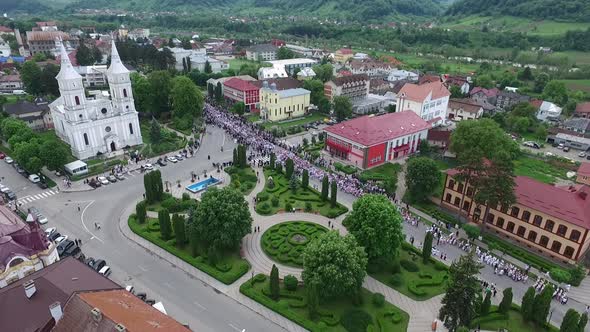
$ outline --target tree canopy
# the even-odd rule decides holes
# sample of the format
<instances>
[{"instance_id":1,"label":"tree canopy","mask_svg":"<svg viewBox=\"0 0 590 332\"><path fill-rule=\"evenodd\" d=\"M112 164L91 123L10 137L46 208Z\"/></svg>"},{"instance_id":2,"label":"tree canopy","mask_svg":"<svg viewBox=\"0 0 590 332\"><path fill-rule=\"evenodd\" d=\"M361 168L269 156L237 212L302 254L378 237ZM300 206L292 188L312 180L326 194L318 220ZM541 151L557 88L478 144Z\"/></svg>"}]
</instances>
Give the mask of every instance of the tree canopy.
<instances>
[{"instance_id":1,"label":"tree canopy","mask_svg":"<svg viewBox=\"0 0 590 332\"><path fill-rule=\"evenodd\" d=\"M419 201L425 201L432 194L440 182L441 174L434 160L426 157L418 157L416 158L412 158L407 162L406 185L412 200Z\"/></svg>"},{"instance_id":2,"label":"tree canopy","mask_svg":"<svg viewBox=\"0 0 590 332\"><path fill-rule=\"evenodd\" d=\"M342 121L351 116L352 116L352 104L349 98L345 96L336 96L338 97L334 97L334 113L337 120L338 121Z\"/></svg>"},{"instance_id":3,"label":"tree canopy","mask_svg":"<svg viewBox=\"0 0 590 332\"><path fill-rule=\"evenodd\" d=\"M172 89L170 94L172 102L173 112L172 112L174 124L177 129L192 129L194 118L198 117L201 115L204 103L204 98L200 90L187 76L177 76L172 81Z\"/></svg>"}]
</instances>

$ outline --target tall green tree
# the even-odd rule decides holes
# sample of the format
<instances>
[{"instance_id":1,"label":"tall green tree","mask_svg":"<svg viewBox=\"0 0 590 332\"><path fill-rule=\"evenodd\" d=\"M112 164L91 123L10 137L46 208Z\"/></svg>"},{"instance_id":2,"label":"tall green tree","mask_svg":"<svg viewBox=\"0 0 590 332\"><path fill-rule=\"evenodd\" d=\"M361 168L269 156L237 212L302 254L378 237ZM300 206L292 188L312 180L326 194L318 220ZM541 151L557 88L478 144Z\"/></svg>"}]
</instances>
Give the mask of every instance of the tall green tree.
<instances>
[{"instance_id":1,"label":"tall green tree","mask_svg":"<svg viewBox=\"0 0 590 332\"><path fill-rule=\"evenodd\" d=\"M432 253L433 235L431 231L428 231L426 234L422 250L422 255L423 263L428 263L430 259Z\"/></svg>"},{"instance_id":2,"label":"tall green tree","mask_svg":"<svg viewBox=\"0 0 590 332\"><path fill-rule=\"evenodd\" d=\"M533 91L536 93L542 93L545 87L549 81L550 79L549 75L546 73L539 73L535 79Z\"/></svg>"},{"instance_id":3,"label":"tall green tree","mask_svg":"<svg viewBox=\"0 0 590 332\"><path fill-rule=\"evenodd\" d=\"M285 174L286 178L290 179L293 175L294 171L294 163L292 159L290 158L288 158L285 163Z\"/></svg>"},{"instance_id":4,"label":"tall green tree","mask_svg":"<svg viewBox=\"0 0 590 332\"><path fill-rule=\"evenodd\" d=\"M271 297L274 301L278 301L280 296L279 275L279 271L275 264L273 264L270 275L270 280L269 285Z\"/></svg>"},{"instance_id":5,"label":"tall green tree","mask_svg":"<svg viewBox=\"0 0 590 332\"><path fill-rule=\"evenodd\" d=\"M337 121L342 121L351 116L352 116L352 104L349 98L345 96L336 96L338 97L334 97L334 113Z\"/></svg>"},{"instance_id":6,"label":"tall green tree","mask_svg":"<svg viewBox=\"0 0 590 332\"><path fill-rule=\"evenodd\" d=\"M22 66L19 73L22 81L24 85L25 89L29 94L38 95L43 91L42 83L40 79L42 72L39 66L35 61L26 61Z\"/></svg>"},{"instance_id":7,"label":"tall green tree","mask_svg":"<svg viewBox=\"0 0 590 332\"><path fill-rule=\"evenodd\" d=\"M215 92L215 87L212 83L208 83L207 85L208 95L209 98L214 98Z\"/></svg>"},{"instance_id":8,"label":"tall green tree","mask_svg":"<svg viewBox=\"0 0 590 332\"><path fill-rule=\"evenodd\" d=\"M58 74L60 69L58 66L51 64L47 64L43 69L40 76L39 80L41 81L42 93L47 95L56 96L60 95L59 90L58 81L55 79Z\"/></svg>"},{"instance_id":9,"label":"tall green tree","mask_svg":"<svg viewBox=\"0 0 590 332\"><path fill-rule=\"evenodd\" d=\"M276 158L276 156L274 152L272 154L271 152L269 163L269 167L271 170L275 168Z\"/></svg>"},{"instance_id":10,"label":"tall green tree","mask_svg":"<svg viewBox=\"0 0 590 332\"><path fill-rule=\"evenodd\" d=\"M146 206L145 201L142 201L136 204L136 217L139 224L141 224L145 223L147 215Z\"/></svg>"},{"instance_id":11,"label":"tall green tree","mask_svg":"<svg viewBox=\"0 0 590 332\"><path fill-rule=\"evenodd\" d=\"M171 238L171 234L172 232L170 218L169 212L167 209L163 208L158 212L158 220L160 228L160 231L162 239L167 240Z\"/></svg>"},{"instance_id":12,"label":"tall green tree","mask_svg":"<svg viewBox=\"0 0 590 332\"><path fill-rule=\"evenodd\" d=\"M503 297L498 307L498 311L505 314L508 313L511 307L513 297L512 288L505 288L503 292Z\"/></svg>"},{"instance_id":13,"label":"tall green tree","mask_svg":"<svg viewBox=\"0 0 590 332\"><path fill-rule=\"evenodd\" d=\"M368 258L371 261L382 259L390 259L396 256L403 240L402 219L398 211L384 195L367 194L362 196L353 203L353 209L346 217L342 223L346 226L350 233L354 235L359 244L364 247Z\"/></svg>"},{"instance_id":14,"label":"tall green tree","mask_svg":"<svg viewBox=\"0 0 590 332\"><path fill-rule=\"evenodd\" d=\"M210 62L207 60L205 63L204 68L204 72L207 74L211 74L212 72L212 68Z\"/></svg>"},{"instance_id":15,"label":"tall green tree","mask_svg":"<svg viewBox=\"0 0 590 332\"><path fill-rule=\"evenodd\" d=\"M141 113L145 113L150 112L150 104L151 100L150 91L150 84L147 78L143 76L138 73L131 73L130 78L133 91L134 102L136 110Z\"/></svg>"},{"instance_id":16,"label":"tall green tree","mask_svg":"<svg viewBox=\"0 0 590 332\"><path fill-rule=\"evenodd\" d=\"M47 140L40 145L38 157L42 160L43 164L50 170L61 170L67 161L70 153L65 146L60 142L51 140Z\"/></svg>"},{"instance_id":17,"label":"tall green tree","mask_svg":"<svg viewBox=\"0 0 590 332\"><path fill-rule=\"evenodd\" d=\"M325 175L322 180L321 197L323 201L327 201L328 199L329 181L328 177L329 176Z\"/></svg>"},{"instance_id":18,"label":"tall green tree","mask_svg":"<svg viewBox=\"0 0 590 332\"><path fill-rule=\"evenodd\" d=\"M222 86L220 82L218 82L215 88L215 99L217 103L221 103L223 100L223 93Z\"/></svg>"},{"instance_id":19,"label":"tall green tree","mask_svg":"<svg viewBox=\"0 0 590 332\"><path fill-rule=\"evenodd\" d=\"M366 254L363 248L358 245L353 235L349 234L343 237L334 231L329 231L312 240L305 248L303 254L303 268L302 277L305 285L314 284L318 286L318 294L320 298L325 299L343 296L351 296L357 293L360 289L366 274L367 258Z\"/></svg>"},{"instance_id":20,"label":"tall green tree","mask_svg":"<svg viewBox=\"0 0 590 332\"><path fill-rule=\"evenodd\" d=\"M174 124L177 129L184 130L191 129L194 123L194 119L201 116L204 104L204 99L200 90L187 76L177 76L172 81L172 88L170 96L171 97L173 110L172 115Z\"/></svg>"},{"instance_id":21,"label":"tall green tree","mask_svg":"<svg viewBox=\"0 0 590 332\"><path fill-rule=\"evenodd\" d=\"M544 287L542 292L536 295L533 305L533 313L534 311L533 319L539 326L543 326L546 322L548 316L553 295L553 290L554 290L552 285L549 284Z\"/></svg>"},{"instance_id":22,"label":"tall green tree","mask_svg":"<svg viewBox=\"0 0 590 332\"><path fill-rule=\"evenodd\" d=\"M491 291L487 289L485 297L480 309L480 314L482 317L487 315L489 313L491 306Z\"/></svg>"},{"instance_id":23,"label":"tall green tree","mask_svg":"<svg viewBox=\"0 0 590 332\"><path fill-rule=\"evenodd\" d=\"M564 82L559 81L551 80L546 85L543 90L543 94L542 95L543 99L551 101L561 106L565 106L568 100L568 91L566 86Z\"/></svg>"},{"instance_id":24,"label":"tall green tree","mask_svg":"<svg viewBox=\"0 0 590 332\"><path fill-rule=\"evenodd\" d=\"M330 197L331 207L336 207L337 203L337 184L335 180L331 182L331 190Z\"/></svg>"},{"instance_id":25,"label":"tall green tree","mask_svg":"<svg viewBox=\"0 0 590 332\"><path fill-rule=\"evenodd\" d=\"M150 113L154 116L159 117L162 113L166 113L170 111L170 96L172 85L172 77L168 71L160 70L162 71L154 71L148 75L150 103L149 101L150 109Z\"/></svg>"},{"instance_id":26,"label":"tall green tree","mask_svg":"<svg viewBox=\"0 0 590 332\"><path fill-rule=\"evenodd\" d=\"M406 178L405 179L408 191L412 200L419 202L426 201L434 192L440 182L441 174L435 161L426 157L418 157L416 158L412 158L408 161L407 166Z\"/></svg>"},{"instance_id":27,"label":"tall green tree","mask_svg":"<svg viewBox=\"0 0 590 332\"><path fill-rule=\"evenodd\" d=\"M442 300L442 306L439 312L439 317L443 322L445 327L454 332L460 326L469 326L471 321L476 315L476 302L478 294L480 290L480 284L478 279L479 271L481 267L474 257L474 252L470 251L467 255L463 255L452 263L449 269L449 279L446 288L446 292Z\"/></svg>"},{"instance_id":28,"label":"tall green tree","mask_svg":"<svg viewBox=\"0 0 590 332\"><path fill-rule=\"evenodd\" d=\"M185 218L181 215L177 214L173 214L172 219L172 224L175 236L177 246L182 247L183 247L186 242L185 227Z\"/></svg>"},{"instance_id":29,"label":"tall green tree","mask_svg":"<svg viewBox=\"0 0 590 332\"><path fill-rule=\"evenodd\" d=\"M76 59L77 63L81 66L89 66L94 64L95 62L95 58L93 53L91 49L87 47L83 40L80 40L79 46L76 53Z\"/></svg>"},{"instance_id":30,"label":"tall green tree","mask_svg":"<svg viewBox=\"0 0 590 332\"><path fill-rule=\"evenodd\" d=\"M577 311L573 309L569 309L566 313L564 317L560 326L559 332L578 332L578 324L580 319L580 315Z\"/></svg>"},{"instance_id":31,"label":"tall green tree","mask_svg":"<svg viewBox=\"0 0 590 332\"><path fill-rule=\"evenodd\" d=\"M318 318L319 301L318 288L317 284L311 283L310 284L306 284L306 286L307 304L309 316L312 320Z\"/></svg>"},{"instance_id":32,"label":"tall green tree","mask_svg":"<svg viewBox=\"0 0 590 332\"><path fill-rule=\"evenodd\" d=\"M304 169L302 175L302 182L301 186L303 189L307 189L309 185L309 173L307 169Z\"/></svg>"},{"instance_id":33,"label":"tall green tree","mask_svg":"<svg viewBox=\"0 0 590 332\"><path fill-rule=\"evenodd\" d=\"M246 107L244 103L242 102L237 102L232 106L230 110L231 112L241 116L242 115L245 113L245 109Z\"/></svg>"},{"instance_id":34,"label":"tall green tree","mask_svg":"<svg viewBox=\"0 0 590 332\"><path fill-rule=\"evenodd\" d=\"M534 309L533 307L535 299L535 295L536 293L534 288L533 287L529 287L525 293L522 300L521 305L521 312L525 321L532 321L534 316Z\"/></svg>"},{"instance_id":35,"label":"tall green tree","mask_svg":"<svg viewBox=\"0 0 590 332\"><path fill-rule=\"evenodd\" d=\"M292 59L295 57L295 53L290 49L284 46L282 47L280 47L277 51L277 58L280 59Z\"/></svg>"},{"instance_id":36,"label":"tall green tree","mask_svg":"<svg viewBox=\"0 0 590 332\"><path fill-rule=\"evenodd\" d=\"M577 332L584 332L586 326L588 321L588 312L587 314L586 312L582 314L578 323L578 328Z\"/></svg>"},{"instance_id":37,"label":"tall green tree","mask_svg":"<svg viewBox=\"0 0 590 332\"><path fill-rule=\"evenodd\" d=\"M238 152L237 148L234 148L233 151L233 157L232 161L233 165L237 167L239 165L239 161Z\"/></svg>"}]
</instances>

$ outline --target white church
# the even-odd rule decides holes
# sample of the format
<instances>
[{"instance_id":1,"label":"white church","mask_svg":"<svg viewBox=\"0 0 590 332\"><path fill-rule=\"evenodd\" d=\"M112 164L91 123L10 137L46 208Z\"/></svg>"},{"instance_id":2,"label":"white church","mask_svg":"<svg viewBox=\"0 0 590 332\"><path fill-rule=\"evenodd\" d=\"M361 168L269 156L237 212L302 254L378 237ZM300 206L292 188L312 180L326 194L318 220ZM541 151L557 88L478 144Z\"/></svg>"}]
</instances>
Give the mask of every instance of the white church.
<instances>
[{"instance_id":1,"label":"white church","mask_svg":"<svg viewBox=\"0 0 590 332\"><path fill-rule=\"evenodd\" d=\"M64 141L70 145L73 155L80 159L86 159L94 157L100 154L114 154L126 147L142 144L142 139L138 117L134 104L129 71L123 64L113 41L111 55L111 64L107 71L107 78L110 90L110 97L99 95L92 99L86 97L82 78L73 67L63 45L60 41L61 67L57 77L61 97L49 105L54 122L56 134Z\"/></svg>"}]
</instances>

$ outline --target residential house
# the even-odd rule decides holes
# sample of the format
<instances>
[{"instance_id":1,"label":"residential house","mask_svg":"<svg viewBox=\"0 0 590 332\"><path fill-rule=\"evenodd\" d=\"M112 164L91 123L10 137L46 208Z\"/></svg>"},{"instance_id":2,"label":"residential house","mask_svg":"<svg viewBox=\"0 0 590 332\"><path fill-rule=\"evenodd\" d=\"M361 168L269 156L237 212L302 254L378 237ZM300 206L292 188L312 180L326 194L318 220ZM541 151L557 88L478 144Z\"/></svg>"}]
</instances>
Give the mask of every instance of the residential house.
<instances>
[{"instance_id":1,"label":"residential house","mask_svg":"<svg viewBox=\"0 0 590 332\"><path fill-rule=\"evenodd\" d=\"M119 285L90 268L85 264L72 257L67 257L30 274L23 278L13 282L6 287L0 289L0 319L3 331L50 331L63 316L62 308L77 292L122 289Z\"/></svg>"},{"instance_id":2,"label":"residential house","mask_svg":"<svg viewBox=\"0 0 590 332\"><path fill-rule=\"evenodd\" d=\"M297 73L297 78L300 80L304 80L313 79L316 75L315 71L310 67L306 67L302 69Z\"/></svg>"},{"instance_id":3,"label":"residential house","mask_svg":"<svg viewBox=\"0 0 590 332\"><path fill-rule=\"evenodd\" d=\"M0 36L4 35L8 35L15 36L15 31L12 29L8 27L4 26L0 26Z\"/></svg>"},{"instance_id":4,"label":"residential house","mask_svg":"<svg viewBox=\"0 0 590 332\"><path fill-rule=\"evenodd\" d=\"M484 111L482 106L474 101L470 99L450 99L449 104L448 102L447 116L449 120L458 121L479 119L483 115Z\"/></svg>"},{"instance_id":5,"label":"residential house","mask_svg":"<svg viewBox=\"0 0 590 332\"><path fill-rule=\"evenodd\" d=\"M277 60L277 55L278 47L271 44L261 44L257 45L254 45L246 49L246 59L253 61L268 61Z\"/></svg>"},{"instance_id":6,"label":"residential house","mask_svg":"<svg viewBox=\"0 0 590 332\"><path fill-rule=\"evenodd\" d=\"M460 90L463 95L465 95L469 94L470 88L469 80L468 78L464 76L450 75L444 75L443 78L444 78L444 82L448 89L450 89L452 85L453 86L457 86Z\"/></svg>"},{"instance_id":7,"label":"residential house","mask_svg":"<svg viewBox=\"0 0 590 332\"><path fill-rule=\"evenodd\" d=\"M353 74L367 74L371 78L383 78L387 77L393 68L392 68L390 64L384 62L371 59L360 60L352 60L348 66Z\"/></svg>"},{"instance_id":8,"label":"residential house","mask_svg":"<svg viewBox=\"0 0 590 332\"><path fill-rule=\"evenodd\" d=\"M59 43L55 40L61 40L66 43L68 49L71 50L77 49L79 45L79 39L75 38L64 32L51 30L45 30L41 31L27 31L26 34L27 43L29 47L29 51L31 55L42 53L54 55L59 55Z\"/></svg>"},{"instance_id":9,"label":"residential house","mask_svg":"<svg viewBox=\"0 0 590 332\"><path fill-rule=\"evenodd\" d=\"M561 126L564 128L581 134L590 136L590 118L585 118L573 117L569 119L568 119L563 122Z\"/></svg>"},{"instance_id":10,"label":"residential house","mask_svg":"<svg viewBox=\"0 0 590 332\"><path fill-rule=\"evenodd\" d=\"M427 74L419 77L418 82L419 85L431 83L441 82L441 79L439 75L429 74Z\"/></svg>"},{"instance_id":11,"label":"residential house","mask_svg":"<svg viewBox=\"0 0 590 332\"><path fill-rule=\"evenodd\" d=\"M221 82L222 93L224 87L223 83L228 80L234 78L238 78L242 80L251 82L252 83L256 82L258 81L254 78L248 75L238 75L240 76L226 77L222 77L218 79L212 78L208 79L207 81L207 85L212 84L215 88L219 82L220 84Z\"/></svg>"},{"instance_id":12,"label":"residential house","mask_svg":"<svg viewBox=\"0 0 590 332\"><path fill-rule=\"evenodd\" d=\"M277 78L284 78L289 77L289 76L285 70L284 67L279 67L281 66L276 67L272 66L274 67L260 67L257 73L258 77L259 80L263 80Z\"/></svg>"},{"instance_id":13,"label":"residential house","mask_svg":"<svg viewBox=\"0 0 590 332\"><path fill-rule=\"evenodd\" d=\"M212 73L219 73L225 70L229 70L229 63L226 62L207 55L196 54L189 57L191 65L191 69L195 69L201 72L205 72L206 63L209 63Z\"/></svg>"},{"instance_id":14,"label":"residential house","mask_svg":"<svg viewBox=\"0 0 590 332\"><path fill-rule=\"evenodd\" d=\"M246 106L246 111L254 111L258 109L259 97L259 87L255 86L251 82L234 77L227 80L223 83L223 93L225 100L231 104L234 104L238 102L243 102Z\"/></svg>"},{"instance_id":15,"label":"residential house","mask_svg":"<svg viewBox=\"0 0 590 332\"><path fill-rule=\"evenodd\" d=\"M357 74L348 76L338 77L324 84L324 95L332 102L334 101L334 97L341 96L347 97L353 101L356 99L363 99L368 96L370 88L370 81L368 75L364 74Z\"/></svg>"},{"instance_id":16,"label":"residential house","mask_svg":"<svg viewBox=\"0 0 590 332\"><path fill-rule=\"evenodd\" d=\"M542 101L542 102L536 113L536 118L541 121L555 121L559 120L559 118L562 112L562 108L551 102L546 101Z\"/></svg>"},{"instance_id":17,"label":"residential house","mask_svg":"<svg viewBox=\"0 0 590 332\"><path fill-rule=\"evenodd\" d=\"M11 93L15 90L23 90L24 88L23 82L18 74L10 74L8 75L4 75L0 76L0 92L5 93Z\"/></svg>"},{"instance_id":18,"label":"residential house","mask_svg":"<svg viewBox=\"0 0 590 332\"><path fill-rule=\"evenodd\" d=\"M263 87L265 81L270 86L274 84L276 90L282 91L282 90L302 88L304 83L294 78L289 77L285 78L282 78L253 81L251 83L255 86L259 88L259 89Z\"/></svg>"},{"instance_id":19,"label":"residential house","mask_svg":"<svg viewBox=\"0 0 590 332\"><path fill-rule=\"evenodd\" d=\"M583 102L585 103L580 103L578 104L574 113L574 116L579 117L586 118L590 118L590 102Z\"/></svg>"},{"instance_id":20,"label":"residential house","mask_svg":"<svg viewBox=\"0 0 590 332\"><path fill-rule=\"evenodd\" d=\"M437 82L427 83L420 85L409 83L405 84L397 95L397 111L404 111L408 110L412 111L422 118L435 126L442 124L446 121L446 117L450 95L451 94L441 81Z\"/></svg>"},{"instance_id":21,"label":"residential house","mask_svg":"<svg viewBox=\"0 0 590 332\"><path fill-rule=\"evenodd\" d=\"M445 149L449 148L450 144L450 139L452 132L453 131L445 130L438 130L432 129L428 131L427 140L429 145L440 147L440 148Z\"/></svg>"},{"instance_id":22,"label":"residential house","mask_svg":"<svg viewBox=\"0 0 590 332\"><path fill-rule=\"evenodd\" d=\"M480 223L491 233L516 242L521 248L545 255L556 260L567 263L575 263L584 257L590 243L588 232L590 228L590 187L582 185L578 186L552 186L524 176L516 176L515 181L514 194L517 202L511 206L489 206L477 204L473 201L474 189L470 183L466 183L458 179L459 171L452 169L447 171L444 189L440 205L453 210L459 211L472 222Z\"/></svg>"},{"instance_id":23,"label":"residential house","mask_svg":"<svg viewBox=\"0 0 590 332\"><path fill-rule=\"evenodd\" d=\"M52 332L89 331L112 331L135 332L191 332L189 328L181 324L166 314L165 310L161 312L156 305L151 306L130 292L124 289L113 289L109 290L86 291L74 293L65 304L65 308L58 310L63 313L57 320Z\"/></svg>"},{"instance_id":24,"label":"residential house","mask_svg":"<svg viewBox=\"0 0 590 332\"><path fill-rule=\"evenodd\" d=\"M7 104L3 105L4 112L5 112L10 116L21 120L27 124L31 129L39 131L51 129L54 127L53 119L49 108L48 101L42 98L37 98L32 102L24 100L11 104Z\"/></svg>"},{"instance_id":25,"label":"residential house","mask_svg":"<svg viewBox=\"0 0 590 332\"><path fill-rule=\"evenodd\" d=\"M353 58L354 54L352 50L348 48L344 48L337 50L334 54L334 58L335 62L343 64L344 63L345 63L352 58Z\"/></svg>"},{"instance_id":26,"label":"residential house","mask_svg":"<svg viewBox=\"0 0 590 332\"><path fill-rule=\"evenodd\" d=\"M295 88L280 90L278 90L275 82L270 84L265 80L261 89L260 90L260 117L262 119L274 122L300 117L305 115L310 105L310 98L311 92L302 88Z\"/></svg>"},{"instance_id":27,"label":"residential house","mask_svg":"<svg viewBox=\"0 0 590 332\"><path fill-rule=\"evenodd\" d=\"M204 57L206 54L206 49L195 49L197 50L189 49L185 49L177 47L167 47L175 57L175 69L180 71L184 69L183 63L186 63L186 60L192 56L198 55L199 56L203 55Z\"/></svg>"},{"instance_id":28,"label":"residential house","mask_svg":"<svg viewBox=\"0 0 590 332\"><path fill-rule=\"evenodd\" d=\"M420 140L427 138L427 134L431 126L413 112L408 111L384 114L380 116L370 115L359 117L324 128L326 136L325 143L325 151L333 157L344 161L361 169L369 169L408 155L415 152L418 148Z\"/></svg>"},{"instance_id":29,"label":"residential house","mask_svg":"<svg viewBox=\"0 0 590 332\"><path fill-rule=\"evenodd\" d=\"M355 53L353 57L354 60L366 60L370 59L369 55L365 53Z\"/></svg>"},{"instance_id":30,"label":"residential house","mask_svg":"<svg viewBox=\"0 0 590 332\"><path fill-rule=\"evenodd\" d=\"M290 44L286 44L286 47L298 55L304 57L308 58L312 57L314 53L312 49L306 47Z\"/></svg>"},{"instance_id":31,"label":"residential house","mask_svg":"<svg viewBox=\"0 0 590 332\"><path fill-rule=\"evenodd\" d=\"M582 162L580 166L577 171L577 173L576 182L585 185L590 186L590 162Z\"/></svg>"},{"instance_id":32,"label":"residential house","mask_svg":"<svg viewBox=\"0 0 590 332\"><path fill-rule=\"evenodd\" d=\"M4 40L0 35L0 56L3 57L9 57L11 54L11 50L10 46L8 42L4 41Z\"/></svg>"},{"instance_id":33,"label":"residential house","mask_svg":"<svg viewBox=\"0 0 590 332\"><path fill-rule=\"evenodd\" d=\"M103 87L107 85L107 76L106 78L107 65L94 65L90 66L78 66L74 68L83 79L83 84L85 88L98 87Z\"/></svg>"},{"instance_id":34,"label":"residential house","mask_svg":"<svg viewBox=\"0 0 590 332\"><path fill-rule=\"evenodd\" d=\"M392 69L394 70L390 71L388 75L386 80L390 82L395 82L405 80L409 82L414 82L418 81L419 75L416 73L410 71L399 69Z\"/></svg>"},{"instance_id":35,"label":"residential house","mask_svg":"<svg viewBox=\"0 0 590 332\"><path fill-rule=\"evenodd\" d=\"M0 289L4 288L17 281L27 277L31 274L60 260L56 248L56 244L48 240L43 230L37 221L37 217L29 214L25 222L18 214L6 205L0 205L0 252ZM4 306L2 310L6 310Z\"/></svg>"},{"instance_id":36,"label":"residential house","mask_svg":"<svg viewBox=\"0 0 590 332\"><path fill-rule=\"evenodd\" d=\"M45 21L41 22L36 22L36 27L32 29L34 30L39 31L57 31L59 30L55 21Z\"/></svg>"},{"instance_id":37,"label":"residential house","mask_svg":"<svg viewBox=\"0 0 590 332\"><path fill-rule=\"evenodd\" d=\"M143 28L139 28L133 30L128 33L128 38L133 40L144 39L148 39L150 35L150 29Z\"/></svg>"},{"instance_id":38,"label":"residential house","mask_svg":"<svg viewBox=\"0 0 590 332\"><path fill-rule=\"evenodd\" d=\"M491 104L495 105L497 97L500 93L500 90L496 88L489 89L478 87L474 87L470 92L470 98L481 104Z\"/></svg>"},{"instance_id":39,"label":"residential house","mask_svg":"<svg viewBox=\"0 0 590 332\"><path fill-rule=\"evenodd\" d=\"M270 43L272 45L276 47L281 47L288 46L284 40L276 39L272 39Z\"/></svg>"},{"instance_id":40,"label":"residential house","mask_svg":"<svg viewBox=\"0 0 590 332\"><path fill-rule=\"evenodd\" d=\"M530 96L521 95L516 92L506 91L508 90L502 90L497 96L496 107L502 110L507 110L520 103L527 102L530 100Z\"/></svg>"}]
</instances>

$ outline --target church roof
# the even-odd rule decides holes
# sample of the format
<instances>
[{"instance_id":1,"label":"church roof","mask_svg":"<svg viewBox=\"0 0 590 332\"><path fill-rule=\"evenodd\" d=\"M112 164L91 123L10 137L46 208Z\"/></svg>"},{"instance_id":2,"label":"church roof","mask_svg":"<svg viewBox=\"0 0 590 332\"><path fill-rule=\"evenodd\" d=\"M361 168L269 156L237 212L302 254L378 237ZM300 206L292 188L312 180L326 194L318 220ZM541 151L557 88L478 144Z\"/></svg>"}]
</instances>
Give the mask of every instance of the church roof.
<instances>
[{"instance_id":1,"label":"church roof","mask_svg":"<svg viewBox=\"0 0 590 332\"><path fill-rule=\"evenodd\" d=\"M58 40L60 52L60 59L61 65L60 70L55 79L61 80L81 79L83 78L79 74L73 67L67 52L62 42Z\"/></svg>"},{"instance_id":2,"label":"church roof","mask_svg":"<svg viewBox=\"0 0 590 332\"><path fill-rule=\"evenodd\" d=\"M108 74L127 74L130 72L129 71L122 62L116 48L115 42L116 41L112 40L111 57L111 64L107 71Z\"/></svg>"}]
</instances>

